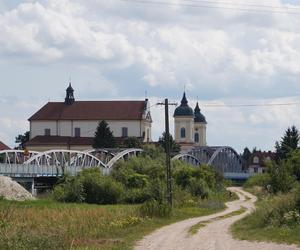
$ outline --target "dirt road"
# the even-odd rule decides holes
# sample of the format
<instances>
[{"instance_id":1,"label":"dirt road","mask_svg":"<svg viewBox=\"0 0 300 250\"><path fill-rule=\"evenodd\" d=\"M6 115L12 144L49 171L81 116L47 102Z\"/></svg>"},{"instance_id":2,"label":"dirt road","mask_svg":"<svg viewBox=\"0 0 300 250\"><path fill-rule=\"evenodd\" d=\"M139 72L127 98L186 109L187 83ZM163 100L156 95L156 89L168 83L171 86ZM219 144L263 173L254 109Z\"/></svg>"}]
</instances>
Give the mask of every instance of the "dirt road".
<instances>
[{"instance_id":1,"label":"dirt road","mask_svg":"<svg viewBox=\"0 0 300 250\"><path fill-rule=\"evenodd\" d=\"M254 204L256 200L256 197L249 193L242 190L242 189L233 187L229 189L234 192L239 196L239 200L233 201L226 204L228 208L222 212L207 216L185 220L159 229L147 236L136 245L135 250L142 250L149 249L154 250L300 250L294 245L288 245L271 243L242 241L233 239L229 231L230 226L235 222L246 216L248 214L254 209ZM246 208L246 212L236 216L215 220L199 230L196 234L192 235L188 233L189 229L197 223L206 221L232 213L234 211L240 210L242 207Z\"/></svg>"}]
</instances>

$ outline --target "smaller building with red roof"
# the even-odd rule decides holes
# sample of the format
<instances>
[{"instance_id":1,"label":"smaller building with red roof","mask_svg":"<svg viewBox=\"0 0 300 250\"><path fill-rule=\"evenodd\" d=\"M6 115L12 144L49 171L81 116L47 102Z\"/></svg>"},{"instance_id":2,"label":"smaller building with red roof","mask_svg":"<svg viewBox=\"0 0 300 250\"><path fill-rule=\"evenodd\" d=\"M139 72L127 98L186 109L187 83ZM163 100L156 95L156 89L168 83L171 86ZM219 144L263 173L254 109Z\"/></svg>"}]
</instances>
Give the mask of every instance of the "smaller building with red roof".
<instances>
[{"instance_id":1,"label":"smaller building with red roof","mask_svg":"<svg viewBox=\"0 0 300 250\"><path fill-rule=\"evenodd\" d=\"M1 141L0 142L0 151L3 150L10 150L10 147L9 147Z\"/></svg>"}]
</instances>

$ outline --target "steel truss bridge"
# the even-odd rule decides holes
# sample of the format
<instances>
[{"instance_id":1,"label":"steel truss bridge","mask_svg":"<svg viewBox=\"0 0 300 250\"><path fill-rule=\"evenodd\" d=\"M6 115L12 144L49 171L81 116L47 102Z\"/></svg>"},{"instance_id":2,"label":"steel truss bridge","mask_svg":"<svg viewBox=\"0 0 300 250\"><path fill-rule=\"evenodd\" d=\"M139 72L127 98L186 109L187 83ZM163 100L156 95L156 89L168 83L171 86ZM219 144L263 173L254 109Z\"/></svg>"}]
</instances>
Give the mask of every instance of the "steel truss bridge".
<instances>
[{"instance_id":1,"label":"steel truss bridge","mask_svg":"<svg viewBox=\"0 0 300 250\"><path fill-rule=\"evenodd\" d=\"M86 168L98 167L104 174L108 174L116 163L121 160L126 160L133 156L139 155L142 151L142 149L133 148L120 150L116 149L95 149L83 151L65 150L52 150L41 152L31 151L27 152L20 150L8 150L0 151L0 174L17 178L53 177L57 177L67 173L74 175ZM180 160L185 162L194 166L199 166L203 164L209 165L218 171L224 174L225 178L241 179L245 179L249 177L248 173L243 173L242 166L242 161L238 153L232 147L195 147L190 151L185 153L181 153L173 157L173 160Z\"/></svg>"},{"instance_id":2,"label":"steel truss bridge","mask_svg":"<svg viewBox=\"0 0 300 250\"><path fill-rule=\"evenodd\" d=\"M74 175L86 168L98 167L105 174L109 173L115 163L116 163L120 160L126 160L133 156L139 155L142 151L142 149L125 149L120 151L116 150L102 149L96 149L84 151L64 150L58 149L60 150L51 150L43 152L39 152L31 151L27 152L20 150L6 150L0 151L0 174L13 177L31 178L38 177L57 177L67 173Z\"/></svg>"},{"instance_id":3,"label":"steel truss bridge","mask_svg":"<svg viewBox=\"0 0 300 250\"><path fill-rule=\"evenodd\" d=\"M224 177L229 179L242 180L249 178L249 173L244 173L242 166L242 160L240 156L233 148L226 146L218 146L216 147L194 147L191 151L184 153L179 154L173 157L173 160L181 160L192 165L197 166L205 164L211 166L218 171L224 174Z\"/></svg>"}]
</instances>

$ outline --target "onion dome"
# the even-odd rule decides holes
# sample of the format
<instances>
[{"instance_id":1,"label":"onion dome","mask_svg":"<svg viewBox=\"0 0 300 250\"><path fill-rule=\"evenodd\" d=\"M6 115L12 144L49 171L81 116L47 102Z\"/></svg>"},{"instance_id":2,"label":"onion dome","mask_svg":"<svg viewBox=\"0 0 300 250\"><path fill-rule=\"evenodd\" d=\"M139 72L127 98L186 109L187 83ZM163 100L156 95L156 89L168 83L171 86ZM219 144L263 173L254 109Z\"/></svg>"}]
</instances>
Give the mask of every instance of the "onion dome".
<instances>
[{"instance_id":1,"label":"onion dome","mask_svg":"<svg viewBox=\"0 0 300 250\"><path fill-rule=\"evenodd\" d=\"M201 111L199 107L198 103L198 101L194 110L194 122L199 123L207 123L206 120L205 116L199 111Z\"/></svg>"},{"instance_id":2,"label":"onion dome","mask_svg":"<svg viewBox=\"0 0 300 250\"><path fill-rule=\"evenodd\" d=\"M183 97L181 101L181 105L175 109L174 116L174 117L177 116L194 116L193 110L192 108L188 106L188 103L185 92L184 91Z\"/></svg>"}]
</instances>

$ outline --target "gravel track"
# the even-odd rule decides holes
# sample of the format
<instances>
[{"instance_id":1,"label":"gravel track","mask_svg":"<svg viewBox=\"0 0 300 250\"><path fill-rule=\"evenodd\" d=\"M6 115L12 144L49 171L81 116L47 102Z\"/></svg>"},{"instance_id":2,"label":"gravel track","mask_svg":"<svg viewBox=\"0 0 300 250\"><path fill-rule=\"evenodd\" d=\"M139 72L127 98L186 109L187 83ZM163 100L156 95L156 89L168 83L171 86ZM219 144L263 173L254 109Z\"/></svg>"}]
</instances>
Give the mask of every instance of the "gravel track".
<instances>
[{"instance_id":1,"label":"gravel track","mask_svg":"<svg viewBox=\"0 0 300 250\"><path fill-rule=\"evenodd\" d=\"M226 203L227 209L222 212L210 215L186 220L166 226L155 231L137 243L134 250L143 250L147 249L156 250L261 250L300 250L296 245L290 245L262 242L254 242L237 240L232 237L229 229L231 225L253 211L255 207L254 203L257 199L255 196L237 187L233 187L228 189L238 194L239 200ZM243 206L247 211L239 215L213 221L202 228L194 235L190 235L188 232L191 227L198 223L210 220L233 212L241 209Z\"/></svg>"}]
</instances>

